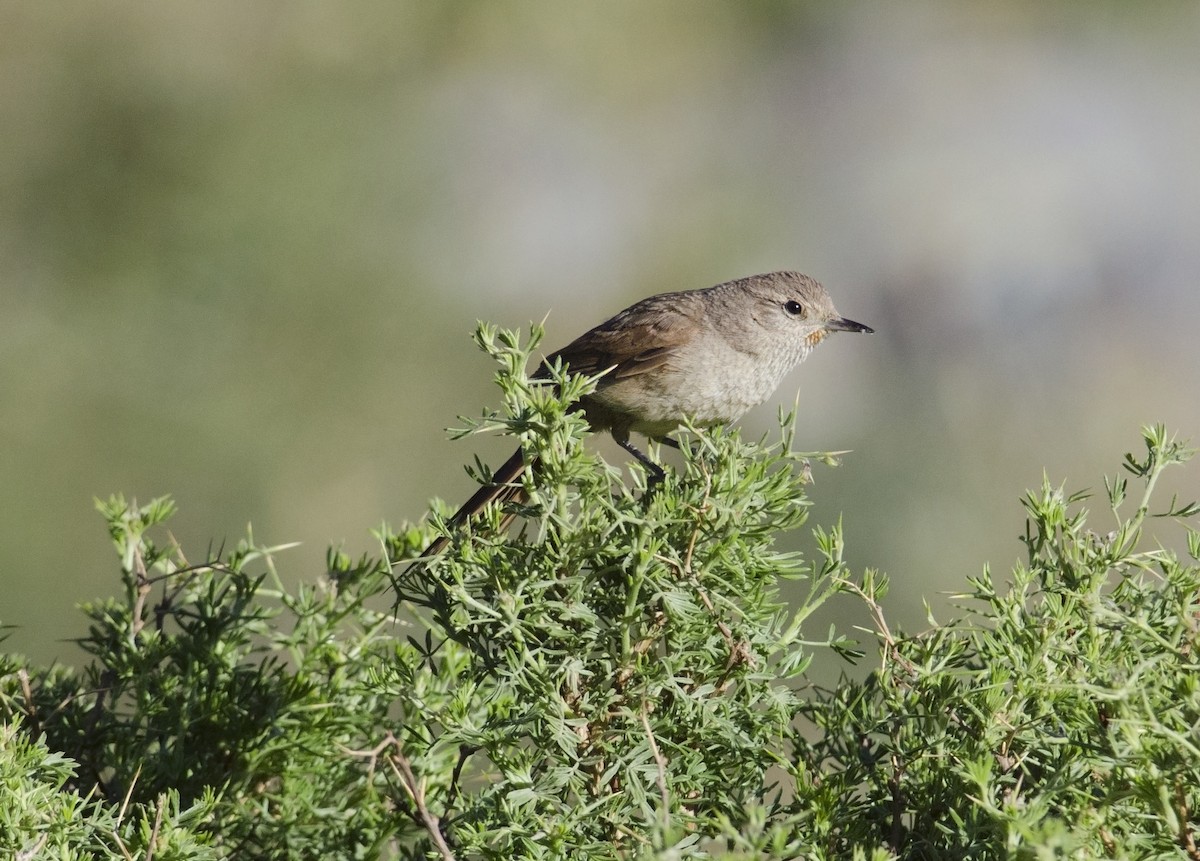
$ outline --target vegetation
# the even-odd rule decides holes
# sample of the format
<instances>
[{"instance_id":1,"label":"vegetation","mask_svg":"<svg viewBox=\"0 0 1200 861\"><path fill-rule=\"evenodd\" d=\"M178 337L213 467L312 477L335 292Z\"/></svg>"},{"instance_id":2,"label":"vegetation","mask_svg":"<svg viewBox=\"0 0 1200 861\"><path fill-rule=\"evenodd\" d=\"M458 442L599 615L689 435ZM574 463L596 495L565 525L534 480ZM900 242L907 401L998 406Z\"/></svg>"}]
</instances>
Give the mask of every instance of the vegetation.
<instances>
[{"instance_id":1,"label":"vegetation","mask_svg":"<svg viewBox=\"0 0 1200 861\"><path fill-rule=\"evenodd\" d=\"M523 374L533 343L481 326L478 341L497 360L505 407L463 430L511 433L541 465L524 479L526 496L456 532L443 555L411 564L434 535L447 532L444 508L422 527L379 531L380 555L356 559L331 550L325 580L288 592L275 568L282 548L260 547L251 539L192 563L162 526L175 509L168 499L140 505L116 497L100 505L120 558L121 594L86 606L88 664L80 670L30 667L16 655L0 657L0 851L13 858L275 859L294 858L1200 858L1200 532L1186 524L1200 509L1151 496L1161 472L1191 454L1159 427L1145 431L1145 450L1104 486L1113 521L1090 527L1084 497L1047 484L1025 499L1027 560L1001 585L985 570L961 597L963 616L911 637L891 631L880 609L886 578L846 570L839 527L817 527L812 556L780 549L778 538L807 519L806 457L792 452L787 420L780 440L749 442L730 430L686 431L681 465L652 490L636 466L631 484L583 444L587 429L568 405L594 381L560 374L555 387L532 382ZM854 644L832 632L814 637L810 614L836 594L861 600L874 619L880 666L866 678L821 688L807 680L811 664L855 657ZM806 598L789 607L778 596L781 579L805 583ZM1180 532L1144 537L1150 516Z\"/></svg>"}]
</instances>

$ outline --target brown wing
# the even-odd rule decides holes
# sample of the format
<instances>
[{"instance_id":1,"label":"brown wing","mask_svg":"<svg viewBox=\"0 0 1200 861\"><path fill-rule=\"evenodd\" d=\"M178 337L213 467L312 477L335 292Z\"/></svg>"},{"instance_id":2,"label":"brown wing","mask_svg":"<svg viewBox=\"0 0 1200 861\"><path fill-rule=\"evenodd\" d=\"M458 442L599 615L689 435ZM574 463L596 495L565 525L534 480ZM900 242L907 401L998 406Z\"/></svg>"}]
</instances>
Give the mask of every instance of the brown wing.
<instances>
[{"instance_id":1,"label":"brown wing","mask_svg":"<svg viewBox=\"0 0 1200 861\"><path fill-rule=\"evenodd\" d=\"M688 292L654 296L633 305L583 335L548 357L536 376L546 376L546 366L559 359L575 373L593 375L612 369L608 379L617 380L648 372L668 362L677 348L688 340L694 331L694 316L700 309L699 302Z\"/></svg>"}]
</instances>

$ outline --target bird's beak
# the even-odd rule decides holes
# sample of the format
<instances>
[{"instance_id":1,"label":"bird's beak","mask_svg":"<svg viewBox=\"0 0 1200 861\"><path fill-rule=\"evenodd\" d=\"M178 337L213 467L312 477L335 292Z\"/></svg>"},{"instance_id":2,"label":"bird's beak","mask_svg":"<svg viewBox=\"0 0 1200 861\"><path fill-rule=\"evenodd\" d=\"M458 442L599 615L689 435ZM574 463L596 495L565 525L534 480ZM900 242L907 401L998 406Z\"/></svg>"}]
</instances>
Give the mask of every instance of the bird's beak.
<instances>
[{"instance_id":1,"label":"bird's beak","mask_svg":"<svg viewBox=\"0 0 1200 861\"><path fill-rule=\"evenodd\" d=\"M825 324L825 329L830 332L839 331L869 333L873 333L875 330L868 326L845 318L833 318Z\"/></svg>"}]
</instances>

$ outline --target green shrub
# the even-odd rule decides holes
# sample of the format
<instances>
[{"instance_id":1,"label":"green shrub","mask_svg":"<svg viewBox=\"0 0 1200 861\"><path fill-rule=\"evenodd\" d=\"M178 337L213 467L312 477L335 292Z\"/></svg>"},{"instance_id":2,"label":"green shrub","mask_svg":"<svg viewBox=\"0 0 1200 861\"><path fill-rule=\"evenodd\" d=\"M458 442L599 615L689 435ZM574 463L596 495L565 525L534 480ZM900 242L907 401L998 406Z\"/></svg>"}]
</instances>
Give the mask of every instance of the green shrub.
<instances>
[{"instance_id":1,"label":"green shrub","mask_svg":"<svg viewBox=\"0 0 1200 861\"><path fill-rule=\"evenodd\" d=\"M827 810L812 839L832 858L852 846L882 843L904 858L1200 858L1200 567L1200 532L1184 528L1188 565L1162 544L1140 550L1154 486L1162 470L1192 454L1157 427L1145 432L1146 456L1124 464L1143 490L1133 510L1125 515L1127 480L1105 481L1111 517L1105 526L1089 528L1083 493L1070 494L1047 483L1025 499L1027 560L1000 589L988 571L970 581L966 617L909 638L889 634L873 594L862 593L876 614L883 656L880 668L865 683L847 683L805 703L803 713L818 729L796 737L800 766L791 814L802 819L806 810ZM1173 500L1154 517L1192 519L1199 509Z\"/></svg>"},{"instance_id":2,"label":"green shrub","mask_svg":"<svg viewBox=\"0 0 1200 861\"><path fill-rule=\"evenodd\" d=\"M803 524L808 512L806 459L792 451L787 421L777 442L746 442L735 430L687 431L681 464L650 492L637 465L630 483L583 444L587 429L567 405L593 382L560 375L557 387L530 382L523 372L534 344L482 326L478 341L497 360L505 407L465 429L510 433L541 465L524 478L526 497L453 530L442 507L425 527L379 531L380 554L355 560L331 550L323 582L286 591L275 568L280 550L246 542L193 564L162 528L174 507L165 499L141 506L116 498L100 505L121 559L121 596L87 605L89 663L78 671L31 668L14 655L0 663L0 851L17 858L817 858L1200 857L1200 674L1200 570L1161 546L1141 548L1153 485L1163 469L1189 454L1158 429L1146 432L1146 458L1126 463L1146 495L1124 516L1125 480L1109 482L1112 532L1090 532L1078 496L1047 487L1027 500L1029 560L1001 590L987 572L971 582L962 618L909 638L889 631L878 604L886 582L871 571L855 579L843 568L841 530L817 528L813 558L778 548L778 536ZM810 661L842 661L852 644L808 631L812 610L838 593L858 596L876 619L882 662L870 677L823 690L806 681ZM804 601L787 607L777 593L783 578L806 583ZM412 564L435 533L451 538L444 554ZM1185 526L1187 552L1196 560L1200 535ZM1172 502L1169 518L1184 521L1197 510Z\"/></svg>"}]
</instances>

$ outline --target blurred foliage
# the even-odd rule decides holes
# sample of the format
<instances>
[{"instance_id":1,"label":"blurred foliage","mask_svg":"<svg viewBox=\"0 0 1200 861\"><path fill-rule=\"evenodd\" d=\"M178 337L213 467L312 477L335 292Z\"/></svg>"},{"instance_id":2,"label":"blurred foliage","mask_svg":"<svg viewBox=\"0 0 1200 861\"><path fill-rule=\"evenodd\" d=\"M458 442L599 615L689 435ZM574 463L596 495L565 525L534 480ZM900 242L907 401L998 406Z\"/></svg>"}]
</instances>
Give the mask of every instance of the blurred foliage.
<instances>
[{"instance_id":1,"label":"blurred foliage","mask_svg":"<svg viewBox=\"0 0 1200 861\"><path fill-rule=\"evenodd\" d=\"M193 563L163 527L175 506L165 498L140 506L117 497L99 504L120 559L122 594L86 606L88 664L77 672L0 656L1 847L14 858L210 858L853 858L1200 857L1200 663L1200 532L1190 526L1200 506L1153 495L1162 472L1192 455L1161 428L1146 429L1146 455L1126 458L1126 477L1106 481L1112 531L1097 532L1077 495L1047 484L1025 499L1027 560L1000 589L987 572L972 581L965 616L912 637L893 630L878 603L888 584L874 571L851 577L840 528L817 528L815 558L780 548L778 537L809 517L809 476L785 422L780 443L755 443L726 430L688 432L683 466L650 492L640 470L631 486L582 444L587 431L568 406L595 381L563 377L562 395L525 377L529 346L512 333L481 326L478 340L497 362L504 409L485 413L475 428L514 435L544 466L524 479L530 496L449 533L443 520L379 534L382 554L355 559L331 549L322 583L285 590L276 567L281 548L246 541ZM869 679L822 689L805 680L812 666L854 653L835 633L812 637L812 610L837 594L857 596L872 614L883 661ZM1183 523L1189 563L1144 536L1150 517ZM780 599L781 578L800 583L808 597L790 610ZM407 615L402 621L370 607L395 590ZM451 538L444 555L412 562L438 533ZM521 524L506 535L499 528L506 512Z\"/></svg>"}]
</instances>

